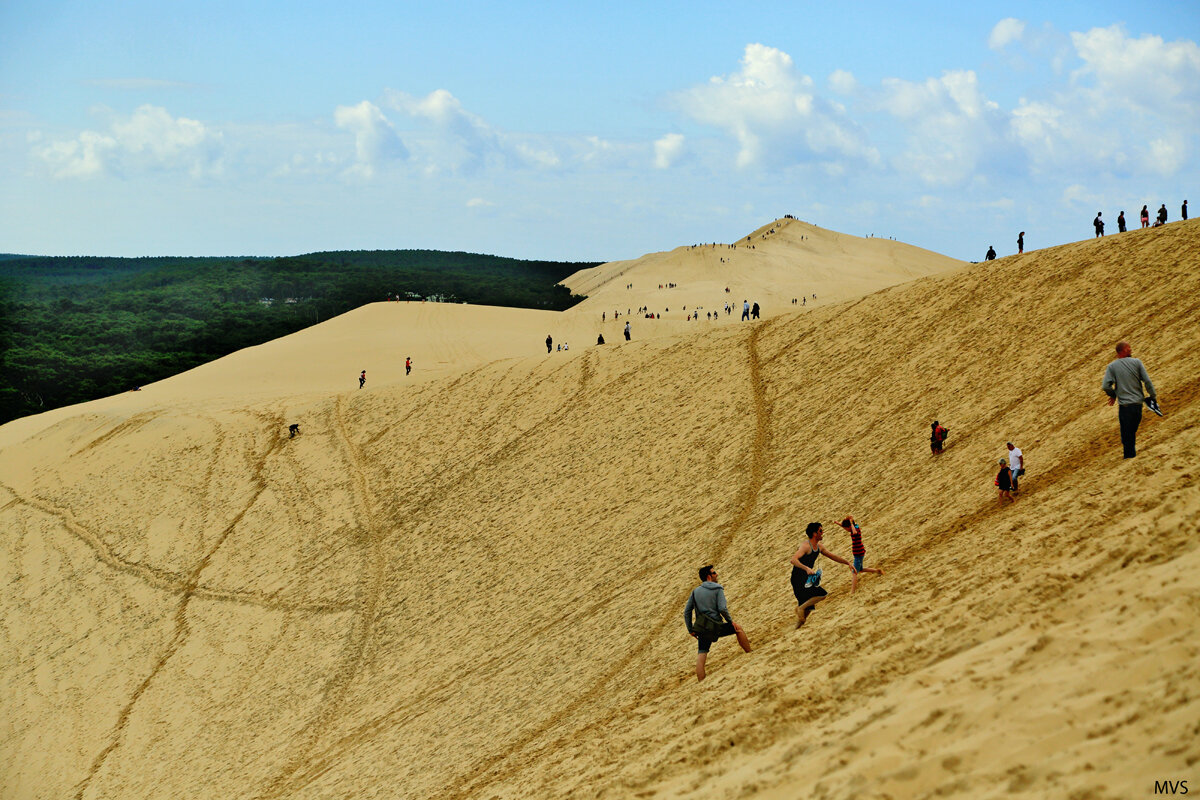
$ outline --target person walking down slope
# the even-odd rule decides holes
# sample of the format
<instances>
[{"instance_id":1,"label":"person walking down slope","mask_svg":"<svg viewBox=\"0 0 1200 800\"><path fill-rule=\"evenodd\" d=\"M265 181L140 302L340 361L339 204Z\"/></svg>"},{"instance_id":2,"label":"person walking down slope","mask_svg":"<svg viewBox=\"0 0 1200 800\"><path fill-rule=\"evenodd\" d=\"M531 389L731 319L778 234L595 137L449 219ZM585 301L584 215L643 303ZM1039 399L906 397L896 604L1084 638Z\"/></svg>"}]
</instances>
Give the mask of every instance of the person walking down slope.
<instances>
[{"instance_id":1,"label":"person walking down slope","mask_svg":"<svg viewBox=\"0 0 1200 800\"><path fill-rule=\"evenodd\" d=\"M363 388L365 384L366 378L366 371L362 369L359 379L359 389Z\"/></svg>"},{"instance_id":2,"label":"person walking down slope","mask_svg":"<svg viewBox=\"0 0 1200 800\"><path fill-rule=\"evenodd\" d=\"M412 365L412 361L411 357L406 357L405 370L406 368L406 376L411 373Z\"/></svg>"},{"instance_id":3,"label":"person walking down slope","mask_svg":"<svg viewBox=\"0 0 1200 800\"><path fill-rule=\"evenodd\" d=\"M816 558L823 555L854 570L850 562L826 550L821 542L823 538L823 528L820 522L810 522L806 528L806 540L802 541L799 547L790 560L792 567L790 582L797 601L797 628L802 627L815 605L827 597L827 591L820 586L821 570L815 569Z\"/></svg>"},{"instance_id":4,"label":"person walking down slope","mask_svg":"<svg viewBox=\"0 0 1200 800\"><path fill-rule=\"evenodd\" d=\"M552 336L548 335L545 341L547 349L548 354L553 352L553 343Z\"/></svg>"},{"instance_id":5,"label":"person walking down slope","mask_svg":"<svg viewBox=\"0 0 1200 800\"><path fill-rule=\"evenodd\" d=\"M1013 442L1007 442L1006 446L1008 450L1008 460L1011 476L1012 491L1017 494L1019 490L1019 478L1025 474L1023 454L1022 450L1014 446Z\"/></svg>"},{"instance_id":6,"label":"person walking down slope","mask_svg":"<svg viewBox=\"0 0 1200 800\"><path fill-rule=\"evenodd\" d=\"M751 317L754 321L760 319L760 308L757 302L753 304L751 311Z\"/></svg>"},{"instance_id":7,"label":"person walking down slope","mask_svg":"<svg viewBox=\"0 0 1200 800\"><path fill-rule=\"evenodd\" d=\"M941 426L939 422L935 420L931 425L931 433L930 442L932 454L936 456L943 452L944 444L945 440L948 435L948 429Z\"/></svg>"},{"instance_id":8,"label":"person walking down slope","mask_svg":"<svg viewBox=\"0 0 1200 800\"><path fill-rule=\"evenodd\" d=\"M745 321L749 320L750 308L748 300L744 300L742 316L741 317L741 321Z\"/></svg>"},{"instance_id":9,"label":"person walking down slope","mask_svg":"<svg viewBox=\"0 0 1200 800\"><path fill-rule=\"evenodd\" d=\"M996 256L996 252L993 246L989 246L989 248L985 256L985 261L990 261L995 260Z\"/></svg>"},{"instance_id":10,"label":"person walking down slope","mask_svg":"<svg viewBox=\"0 0 1200 800\"><path fill-rule=\"evenodd\" d=\"M1149 214L1147 205L1143 205L1143 207L1140 213L1140 217L1141 227L1145 228L1149 227Z\"/></svg>"},{"instance_id":11,"label":"person walking down slope","mask_svg":"<svg viewBox=\"0 0 1200 800\"><path fill-rule=\"evenodd\" d=\"M1093 222L1096 238L1103 237L1104 233L1104 223L1101 217L1103 213L1099 211Z\"/></svg>"},{"instance_id":12,"label":"person walking down slope","mask_svg":"<svg viewBox=\"0 0 1200 800\"><path fill-rule=\"evenodd\" d=\"M624 337L626 341L631 341L631 328L630 323L631 322L627 321L624 330Z\"/></svg>"},{"instance_id":13,"label":"person walking down slope","mask_svg":"<svg viewBox=\"0 0 1200 800\"><path fill-rule=\"evenodd\" d=\"M1141 422L1143 402L1159 415L1155 388L1142 362L1132 356L1131 346L1128 342L1122 341L1116 345L1117 358L1107 366L1101 388L1109 396L1108 405L1119 403L1118 414L1124 458L1128 459L1136 456L1136 433ZM1147 395L1143 397L1143 383Z\"/></svg>"},{"instance_id":14,"label":"person walking down slope","mask_svg":"<svg viewBox=\"0 0 1200 800\"><path fill-rule=\"evenodd\" d=\"M1000 470L995 480L995 484L998 489L998 502L1001 507L1006 499L1010 502L1015 502L1011 492L1012 487L1011 480L1011 472L1007 462L1003 459L999 459Z\"/></svg>"},{"instance_id":15,"label":"person walking down slope","mask_svg":"<svg viewBox=\"0 0 1200 800\"><path fill-rule=\"evenodd\" d=\"M717 582L718 576L714 566L709 565L699 568L701 584L692 591L685 606L684 618L688 633L698 640L698 652L696 664L697 681L703 681L706 676L705 667L707 655L713 643L723 636L735 635L744 652L751 652L750 641L741 626L734 622L729 613L723 587Z\"/></svg>"}]
</instances>

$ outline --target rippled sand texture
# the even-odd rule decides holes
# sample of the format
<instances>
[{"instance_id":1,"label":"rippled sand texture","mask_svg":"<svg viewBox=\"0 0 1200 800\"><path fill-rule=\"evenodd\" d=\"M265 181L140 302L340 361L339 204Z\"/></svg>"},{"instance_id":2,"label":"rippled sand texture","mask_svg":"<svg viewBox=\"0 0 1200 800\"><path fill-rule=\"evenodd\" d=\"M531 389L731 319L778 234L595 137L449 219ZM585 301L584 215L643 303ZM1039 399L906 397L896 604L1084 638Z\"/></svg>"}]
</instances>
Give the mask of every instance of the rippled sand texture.
<instances>
[{"instance_id":1,"label":"rippled sand texture","mask_svg":"<svg viewBox=\"0 0 1200 800\"><path fill-rule=\"evenodd\" d=\"M380 303L135 392L0 427L0 797L13 798L925 797L1149 797L1156 779L1200 781L1200 222L1188 222L966 266L929 254L919 279L837 302L836 257L826 304L796 310L773 301L762 323L636 320L631 344L606 320L606 346L594 347L599 313L625 291L632 306L658 302L653 259L593 279L593 299L568 313ZM786 564L809 520L824 521L830 549L849 556L849 540L833 523L849 512L862 523L869 564L885 567L850 596L848 569L824 564L830 597L797 632ZM714 646L707 681L697 685L681 611L700 564L718 563L733 613L757 647L747 655L726 639ZM1136 460L1122 461L1116 417L1098 386L1119 337L1147 364L1167 417L1145 416ZM763 297L798 295L825 267L789 248L761 271ZM1024 448L1028 469L1016 505L998 509L992 479L1007 439ZM686 247L669 270L698 303L716 308L727 296ZM903 244L840 237L857 271ZM928 455L928 424L936 417L952 431L946 453ZM544 353L547 325L575 339L569 353ZM881 257L874 290L904 279ZM735 294L750 294L757 273L746 267ZM402 374L406 354L418 364L411 381Z\"/></svg>"}]
</instances>

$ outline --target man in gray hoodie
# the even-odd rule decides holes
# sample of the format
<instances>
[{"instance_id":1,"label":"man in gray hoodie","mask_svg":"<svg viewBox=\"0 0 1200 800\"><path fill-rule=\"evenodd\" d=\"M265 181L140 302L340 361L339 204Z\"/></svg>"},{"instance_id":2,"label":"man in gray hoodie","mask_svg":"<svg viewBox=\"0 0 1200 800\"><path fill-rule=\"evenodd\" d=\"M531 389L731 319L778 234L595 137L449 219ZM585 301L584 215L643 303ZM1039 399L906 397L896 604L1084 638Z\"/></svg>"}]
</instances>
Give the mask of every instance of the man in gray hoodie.
<instances>
[{"instance_id":1,"label":"man in gray hoodie","mask_svg":"<svg viewBox=\"0 0 1200 800\"><path fill-rule=\"evenodd\" d=\"M717 572L712 564L699 568L700 585L693 590L685 607L684 618L688 633L698 640L698 653L696 665L697 681L704 681L706 657L712 644L721 636L735 635L744 652L751 652L751 647L748 638L740 626L733 622L728 610L723 588L717 581Z\"/></svg>"},{"instance_id":2,"label":"man in gray hoodie","mask_svg":"<svg viewBox=\"0 0 1200 800\"><path fill-rule=\"evenodd\" d=\"M1109 364L1103 378L1102 389L1109 397L1108 405L1119 404L1118 412L1121 438L1126 459L1136 457L1135 437L1142 417L1142 406L1145 401L1156 406L1156 390L1142 362L1132 356L1130 343L1121 340L1116 346L1117 358ZM1147 396L1142 395L1144 383Z\"/></svg>"}]
</instances>

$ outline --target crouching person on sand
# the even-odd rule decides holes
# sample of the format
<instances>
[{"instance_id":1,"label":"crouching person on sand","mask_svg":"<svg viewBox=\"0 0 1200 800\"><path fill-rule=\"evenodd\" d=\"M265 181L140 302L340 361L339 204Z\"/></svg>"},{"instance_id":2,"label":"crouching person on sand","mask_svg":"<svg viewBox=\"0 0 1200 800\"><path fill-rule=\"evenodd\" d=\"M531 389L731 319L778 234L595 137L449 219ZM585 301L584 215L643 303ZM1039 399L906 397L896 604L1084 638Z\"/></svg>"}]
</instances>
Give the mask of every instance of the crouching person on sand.
<instances>
[{"instance_id":1,"label":"crouching person on sand","mask_svg":"<svg viewBox=\"0 0 1200 800\"><path fill-rule=\"evenodd\" d=\"M728 610L723 588L717 581L717 572L712 564L699 568L700 585L693 590L685 607L684 618L688 633L698 640L698 654L696 664L697 681L704 681L706 657L712 644L722 636L735 635L744 652L751 652L751 647L748 638L740 626L733 622Z\"/></svg>"}]
</instances>

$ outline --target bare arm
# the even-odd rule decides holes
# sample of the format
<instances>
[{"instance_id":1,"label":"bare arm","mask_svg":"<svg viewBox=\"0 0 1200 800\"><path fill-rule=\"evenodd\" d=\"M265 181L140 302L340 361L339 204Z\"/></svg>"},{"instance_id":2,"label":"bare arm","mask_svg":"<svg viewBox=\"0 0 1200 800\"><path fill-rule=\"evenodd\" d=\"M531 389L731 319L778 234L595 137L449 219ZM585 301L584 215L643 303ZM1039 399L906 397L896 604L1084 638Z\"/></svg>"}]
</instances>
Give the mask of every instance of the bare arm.
<instances>
[{"instance_id":1,"label":"bare arm","mask_svg":"<svg viewBox=\"0 0 1200 800\"><path fill-rule=\"evenodd\" d=\"M837 555L832 553L825 549L823 545L818 545L819 551L828 558L836 562L840 563L849 567L853 570L853 565L849 562Z\"/></svg>"}]
</instances>

